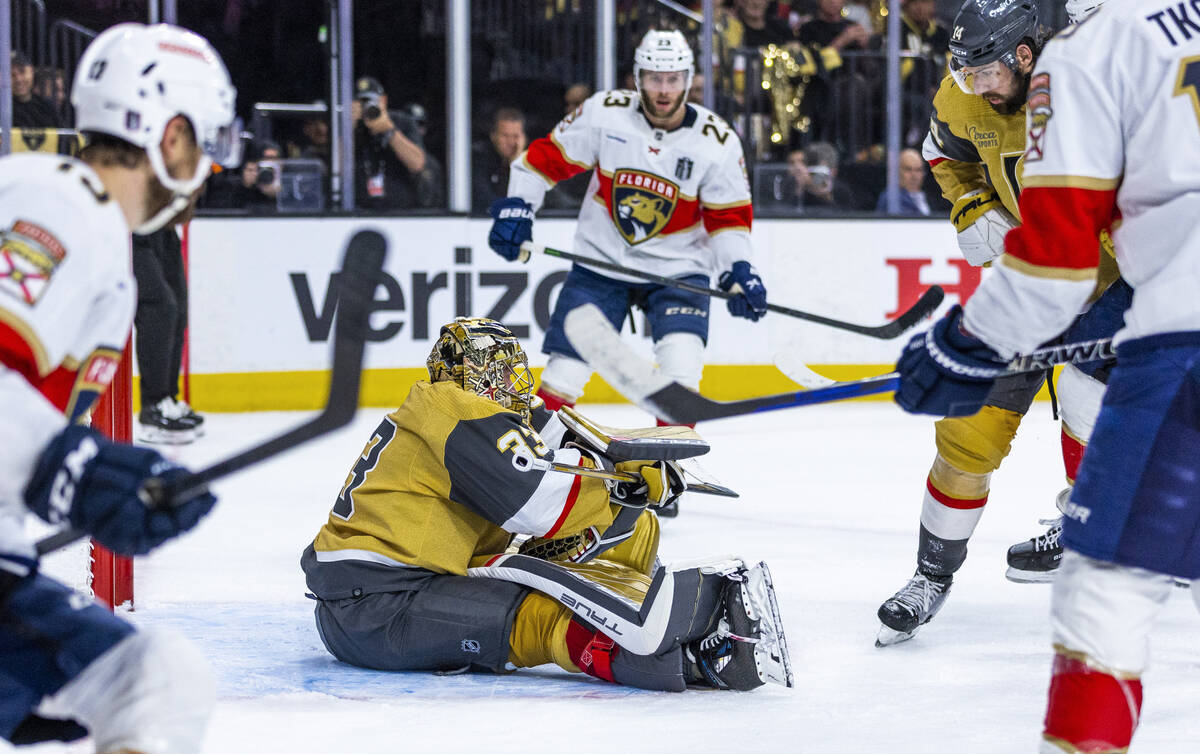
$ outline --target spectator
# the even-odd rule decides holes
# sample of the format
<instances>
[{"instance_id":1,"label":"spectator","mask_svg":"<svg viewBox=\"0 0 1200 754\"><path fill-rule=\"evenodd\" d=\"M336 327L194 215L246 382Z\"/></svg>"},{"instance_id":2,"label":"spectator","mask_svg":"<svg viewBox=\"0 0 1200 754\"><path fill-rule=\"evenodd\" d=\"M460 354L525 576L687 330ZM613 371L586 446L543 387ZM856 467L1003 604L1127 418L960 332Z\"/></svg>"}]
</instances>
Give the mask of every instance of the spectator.
<instances>
[{"instance_id":1,"label":"spectator","mask_svg":"<svg viewBox=\"0 0 1200 754\"><path fill-rule=\"evenodd\" d=\"M844 17L843 13L845 0L818 0L816 17L799 27L798 36L801 42L822 47L828 47L838 52L849 51L861 51L866 49L870 35L866 29L857 23Z\"/></svg>"},{"instance_id":2,"label":"spectator","mask_svg":"<svg viewBox=\"0 0 1200 754\"><path fill-rule=\"evenodd\" d=\"M777 205L807 216L836 215L853 209L853 198L848 188L837 179L838 157L836 149L830 143L816 142L803 149L790 152L787 158L788 174L776 198Z\"/></svg>"},{"instance_id":3,"label":"spectator","mask_svg":"<svg viewBox=\"0 0 1200 754\"><path fill-rule=\"evenodd\" d=\"M138 439L144 442L171 444L188 444L202 433L203 418L194 412L186 402L178 400L180 371L188 311L187 283L183 266L180 239L174 227L168 226L149 235L133 235L132 267L137 286L137 306L135 315L136 355L140 379L141 408L138 417Z\"/></svg>"},{"instance_id":4,"label":"spectator","mask_svg":"<svg viewBox=\"0 0 1200 754\"><path fill-rule=\"evenodd\" d=\"M35 70L34 77L34 91L52 104L58 117L61 128L73 128L74 120L74 110L69 101L67 94L66 78L63 70L58 68L40 67Z\"/></svg>"},{"instance_id":5,"label":"spectator","mask_svg":"<svg viewBox=\"0 0 1200 754\"><path fill-rule=\"evenodd\" d=\"M61 124L54 105L47 99L34 92L34 69L28 57L23 53L14 51L11 56L12 108L12 125L16 128L59 128Z\"/></svg>"},{"instance_id":6,"label":"spectator","mask_svg":"<svg viewBox=\"0 0 1200 754\"><path fill-rule=\"evenodd\" d=\"M298 155L303 158L322 160L328 167L330 163L330 153L329 124L324 116L315 116L306 119L302 124L301 131L307 143L300 147Z\"/></svg>"},{"instance_id":7,"label":"spectator","mask_svg":"<svg viewBox=\"0 0 1200 754\"><path fill-rule=\"evenodd\" d=\"M382 210L435 206L441 199L439 170L429 158L423 147L412 139L419 138L412 118L389 110L387 94L376 79L365 75L357 80L351 110L354 125L356 202L360 208ZM397 127L396 119L408 124L409 134Z\"/></svg>"},{"instance_id":8,"label":"spectator","mask_svg":"<svg viewBox=\"0 0 1200 754\"><path fill-rule=\"evenodd\" d=\"M763 47L770 44L783 45L795 40L791 29L785 20L779 18L777 14L768 14L768 0L735 0L733 14L729 20L726 32L730 39L737 38L735 46L756 47Z\"/></svg>"},{"instance_id":9,"label":"spectator","mask_svg":"<svg viewBox=\"0 0 1200 754\"><path fill-rule=\"evenodd\" d=\"M473 169L472 192L472 208L474 212L486 213L492 202L506 197L509 183L509 166L526 147L525 117L518 109L505 107L497 110L494 114L488 140L477 142L473 148L472 159Z\"/></svg>"},{"instance_id":10,"label":"spectator","mask_svg":"<svg viewBox=\"0 0 1200 754\"><path fill-rule=\"evenodd\" d=\"M282 155L279 145L272 141L263 140L252 143L248 149L244 164L236 174L226 171L213 177L206 196L205 206L209 208L228 209L247 209L253 212L273 212L277 206L277 198L280 188L279 163L270 161L278 161Z\"/></svg>"},{"instance_id":11,"label":"spectator","mask_svg":"<svg viewBox=\"0 0 1200 754\"><path fill-rule=\"evenodd\" d=\"M901 151L899 157L898 216L931 216L931 208L923 188L927 172L927 165L921 154L915 149L908 148ZM885 190L879 197L876 208L877 212L888 212L889 191Z\"/></svg>"},{"instance_id":12,"label":"spectator","mask_svg":"<svg viewBox=\"0 0 1200 754\"><path fill-rule=\"evenodd\" d=\"M950 35L948 30L936 17L936 0L902 0L902 23L901 52L915 53L921 56L902 59L900 69L904 102L902 111L904 144L916 147L924 138L931 110L932 97L945 73ZM881 49L886 39L881 36L873 40L873 47Z\"/></svg>"}]
</instances>

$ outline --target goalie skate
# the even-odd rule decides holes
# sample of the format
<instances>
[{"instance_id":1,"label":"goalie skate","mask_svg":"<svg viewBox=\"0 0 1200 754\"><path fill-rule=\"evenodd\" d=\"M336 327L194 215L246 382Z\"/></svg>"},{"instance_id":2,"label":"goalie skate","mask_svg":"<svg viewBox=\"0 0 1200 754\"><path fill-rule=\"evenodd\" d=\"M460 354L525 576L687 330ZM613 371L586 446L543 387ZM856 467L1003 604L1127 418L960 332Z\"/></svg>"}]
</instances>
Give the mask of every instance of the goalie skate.
<instances>
[{"instance_id":1,"label":"goalie skate","mask_svg":"<svg viewBox=\"0 0 1200 754\"><path fill-rule=\"evenodd\" d=\"M875 643L876 647L886 647L911 639L923 625L929 622L943 606L952 584L953 576L937 577L917 571L904 587L880 606L877 614L882 624Z\"/></svg>"},{"instance_id":2,"label":"goalie skate","mask_svg":"<svg viewBox=\"0 0 1200 754\"><path fill-rule=\"evenodd\" d=\"M793 678L787 646L771 576L764 561L753 568L729 574L730 583L724 589L722 610L715 631L685 646L685 657L692 665L692 679L720 689L749 690L770 682L792 688Z\"/></svg>"}]
</instances>

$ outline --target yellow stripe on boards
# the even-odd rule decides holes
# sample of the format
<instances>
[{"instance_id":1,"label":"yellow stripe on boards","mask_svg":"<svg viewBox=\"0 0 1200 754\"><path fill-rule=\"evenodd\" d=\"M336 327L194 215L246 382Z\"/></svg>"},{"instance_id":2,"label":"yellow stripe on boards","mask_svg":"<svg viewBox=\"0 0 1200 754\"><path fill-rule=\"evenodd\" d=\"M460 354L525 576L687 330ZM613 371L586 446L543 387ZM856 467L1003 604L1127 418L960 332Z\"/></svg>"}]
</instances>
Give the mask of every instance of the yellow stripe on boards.
<instances>
[{"instance_id":1,"label":"yellow stripe on boards","mask_svg":"<svg viewBox=\"0 0 1200 754\"><path fill-rule=\"evenodd\" d=\"M190 379L191 405L199 412L278 411L282 410L305 411L320 410L324 405L328 391L329 371L312 371L191 374ZM714 400L734 400L797 390L798 386L772 365L709 364L705 366L701 389L703 395ZM427 377L426 368L369 369L364 372L360 401L361 406L394 408L400 404L414 383ZM855 380L886 373L894 367L890 364L852 364L826 365L812 364L811 368L822 375L837 380ZM581 403L624 403L628 402L599 376L593 374ZM861 397L853 400L889 401L890 393ZM139 378L134 377L134 412L139 410ZM1037 396L1037 400L1048 400L1048 393L1044 385ZM533 368L533 373L540 379L541 368Z\"/></svg>"}]
</instances>

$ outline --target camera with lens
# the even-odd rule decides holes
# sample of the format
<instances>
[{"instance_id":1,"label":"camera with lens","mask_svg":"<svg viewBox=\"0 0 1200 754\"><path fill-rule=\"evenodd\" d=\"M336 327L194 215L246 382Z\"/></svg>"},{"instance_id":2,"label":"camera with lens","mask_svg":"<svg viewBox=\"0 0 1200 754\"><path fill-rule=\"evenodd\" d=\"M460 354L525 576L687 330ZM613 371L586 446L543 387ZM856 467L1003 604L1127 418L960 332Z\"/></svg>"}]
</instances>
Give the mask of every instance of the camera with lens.
<instances>
[{"instance_id":1,"label":"camera with lens","mask_svg":"<svg viewBox=\"0 0 1200 754\"><path fill-rule=\"evenodd\" d=\"M358 99L362 105L363 116L364 120L373 120L380 117L382 112L380 105L380 96L378 93L371 92L360 95Z\"/></svg>"},{"instance_id":2,"label":"camera with lens","mask_svg":"<svg viewBox=\"0 0 1200 754\"><path fill-rule=\"evenodd\" d=\"M255 183L259 188L270 186L276 182L278 173L274 162L264 162L259 163L259 170Z\"/></svg>"},{"instance_id":3,"label":"camera with lens","mask_svg":"<svg viewBox=\"0 0 1200 754\"><path fill-rule=\"evenodd\" d=\"M826 165L817 164L807 167L810 178L812 189L817 192L822 192L828 190L832 183L832 170Z\"/></svg>"},{"instance_id":4,"label":"camera with lens","mask_svg":"<svg viewBox=\"0 0 1200 754\"><path fill-rule=\"evenodd\" d=\"M382 113L381 100L385 92L380 82L375 78L368 76L362 76L355 83L355 98L361 105L364 120L374 120L380 117Z\"/></svg>"}]
</instances>

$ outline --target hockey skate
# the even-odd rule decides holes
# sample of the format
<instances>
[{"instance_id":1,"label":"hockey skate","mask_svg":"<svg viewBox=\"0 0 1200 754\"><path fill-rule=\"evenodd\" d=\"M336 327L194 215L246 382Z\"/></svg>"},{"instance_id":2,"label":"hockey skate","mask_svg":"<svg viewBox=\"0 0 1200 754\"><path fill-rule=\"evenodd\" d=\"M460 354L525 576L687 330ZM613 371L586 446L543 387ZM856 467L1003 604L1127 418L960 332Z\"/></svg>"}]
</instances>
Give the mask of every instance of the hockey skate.
<instances>
[{"instance_id":1,"label":"hockey skate","mask_svg":"<svg viewBox=\"0 0 1200 754\"><path fill-rule=\"evenodd\" d=\"M685 674L689 681L721 689L747 691L771 682L792 687L793 677L783 629L770 573L764 562L752 568L731 574L722 594L722 607L715 631L684 646Z\"/></svg>"},{"instance_id":2,"label":"hockey skate","mask_svg":"<svg viewBox=\"0 0 1200 754\"><path fill-rule=\"evenodd\" d=\"M919 569L903 588L880 606L877 614L882 624L876 639L876 647L885 647L906 641L912 638L922 625L929 622L941 608L950 590L953 580L953 575L939 576L923 573Z\"/></svg>"},{"instance_id":3,"label":"hockey skate","mask_svg":"<svg viewBox=\"0 0 1200 754\"><path fill-rule=\"evenodd\" d=\"M172 398L168 397L149 407L143 407L139 413L137 439L142 442L157 444L189 444L196 438L196 428L194 424L184 419Z\"/></svg>"},{"instance_id":4,"label":"hockey skate","mask_svg":"<svg viewBox=\"0 0 1200 754\"><path fill-rule=\"evenodd\" d=\"M1063 548L1060 540L1062 532L1062 517L1051 519L1041 519L1038 523L1050 527L1045 533L1009 548L1007 554L1008 569L1005 575L1008 580L1018 583L1044 583L1053 581L1062 558Z\"/></svg>"},{"instance_id":5,"label":"hockey skate","mask_svg":"<svg viewBox=\"0 0 1200 754\"><path fill-rule=\"evenodd\" d=\"M177 398L172 399L177 414L181 420L192 425L198 438L205 435L204 426L205 418L194 411L194 410L188 403Z\"/></svg>"}]
</instances>

